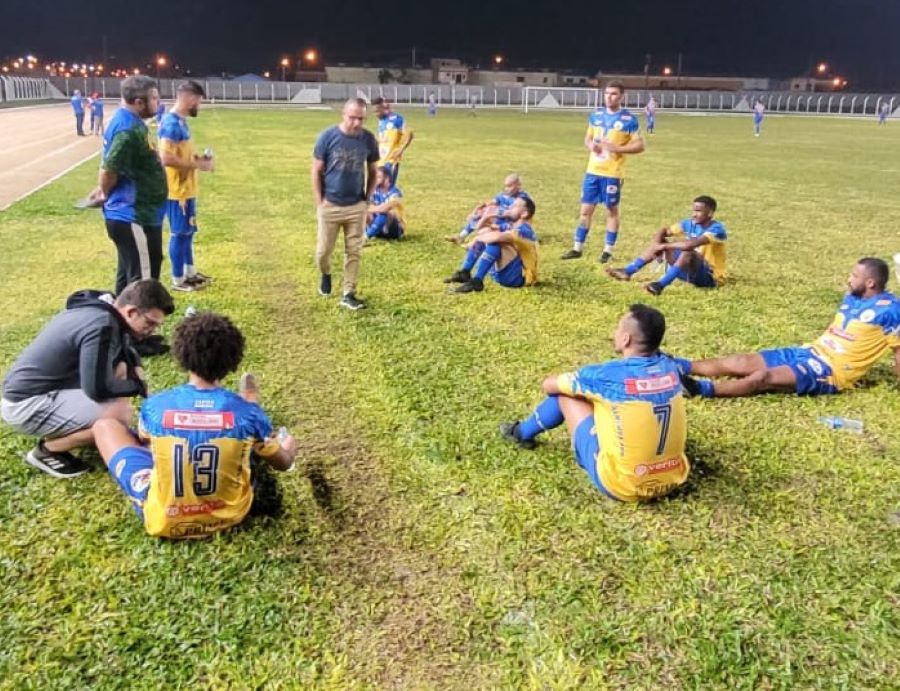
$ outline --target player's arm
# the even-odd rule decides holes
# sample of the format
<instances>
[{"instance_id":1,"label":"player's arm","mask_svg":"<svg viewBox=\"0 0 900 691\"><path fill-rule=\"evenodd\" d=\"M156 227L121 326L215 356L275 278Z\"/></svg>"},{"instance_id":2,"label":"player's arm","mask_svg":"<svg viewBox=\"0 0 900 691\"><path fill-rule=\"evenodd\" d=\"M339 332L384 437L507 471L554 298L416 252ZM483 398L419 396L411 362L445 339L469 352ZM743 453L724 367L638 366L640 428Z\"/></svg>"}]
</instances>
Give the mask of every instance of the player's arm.
<instances>
[{"instance_id":1,"label":"player's arm","mask_svg":"<svg viewBox=\"0 0 900 691\"><path fill-rule=\"evenodd\" d=\"M324 160L314 157L311 166L311 179L313 194L313 199L316 206L321 206L324 200L323 180L325 165Z\"/></svg>"},{"instance_id":2,"label":"player's arm","mask_svg":"<svg viewBox=\"0 0 900 691\"><path fill-rule=\"evenodd\" d=\"M669 227L661 227L656 233L653 238L653 242L656 244L664 243L671 234Z\"/></svg>"},{"instance_id":3,"label":"player's arm","mask_svg":"<svg viewBox=\"0 0 900 691\"><path fill-rule=\"evenodd\" d=\"M129 144L130 131L121 131L115 135L103 159L99 170L97 187L90 193L89 198L92 202L104 201L118 182L120 172L128 169L132 159L132 148Z\"/></svg>"},{"instance_id":4,"label":"player's arm","mask_svg":"<svg viewBox=\"0 0 900 691\"><path fill-rule=\"evenodd\" d=\"M290 470L294 463L297 453L297 446L296 441L293 436L287 435L278 442L278 448L272 455L265 457L266 462L275 470L284 471Z\"/></svg>"},{"instance_id":5,"label":"player's arm","mask_svg":"<svg viewBox=\"0 0 900 691\"><path fill-rule=\"evenodd\" d=\"M472 242L482 242L486 244L513 244L513 240L512 233L494 230L484 230L486 231L479 232L476 237Z\"/></svg>"},{"instance_id":6,"label":"player's arm","mask_svg":"<svg viewBox=\"0 0 900 691\"><path fill-rule=\"evenodd\" d=\"M376 214L383 213L387 213L397 206L398 201L397 197L391 197L382 203L377 205L369 205L368 212Z\"/></svg>"},{"instance_id":7,"label":"player's arm","mask_svg":"<svg viewBox=\"0 0 900 691\"><path fill-rule=\"evenodd\" d=\"M209 171L212 166L212 159L204 157L195 156L191 159L182 157L177 154L177 142L161 136L159 143L160 159L164 166L175 168L182 171L200 170Z\"/></svg>"},{"instance_id":8,"label":"player's arm","mask_svg":"<svg viewBox=\"0 0 900 691\"><path fill-rule=\"evenodd\" d=\"M413 140L415 135L414 131L410 129L403 129L401 136L401 146L395 155L395 161L399 162Z\"/></svg>"},{"instance_id":9,"label":"player's arm","mask_svg":"<svg viewBox=\"0 0 900 691\"><path fill-rule=\"evenodd\" d=\"M697 238L693 238L672 242L666 242L662 243L662 249L675 249L685 251L690 251L696 248L710 243L710 238L705 235Z\"/></svg>"},{"instance_id":10,"label":"player's arm","mask_svg":"<svg viewBox=\"0 0 900 691\"><path fill-rule=\"evenodd\" d=\"M371 197L375 187L375 177L377 170L377 160L368 162L367 166L366 195L366 199Z\"/></svg>"},{"instance_id":11,"label":"player's arm","mask_svg":"<svg viewBox=\"0 0 900 691\"><path fill-rule=\"evenodd\" d=\"M604 139L603 146L609 153L630 154L637 154L645 151L645 143L643 139L639 134L636 133L631 135L629 141L625 144L620 145L614 144Z\"/></svg>"}]
</instances>

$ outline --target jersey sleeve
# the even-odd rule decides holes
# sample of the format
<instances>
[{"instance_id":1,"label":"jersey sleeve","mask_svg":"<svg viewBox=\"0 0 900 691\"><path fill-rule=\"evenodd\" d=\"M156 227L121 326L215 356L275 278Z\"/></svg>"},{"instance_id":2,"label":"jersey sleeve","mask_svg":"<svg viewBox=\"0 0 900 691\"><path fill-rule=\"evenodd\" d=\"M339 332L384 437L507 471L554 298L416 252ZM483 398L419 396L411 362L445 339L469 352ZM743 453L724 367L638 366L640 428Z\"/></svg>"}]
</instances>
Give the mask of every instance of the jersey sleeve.
<instances>
[{"instance_id":1,"label":"jersey sleeve","mask_svg":"<svg viewBox=\"0 0 900 691\"><path fill-rule=\"evenodd\" d=\"M687 235L684 226L685 221L680 221L672 224L669 228L669 232L671 236L681 237Z\"/></svg>"},{"instance_id":2,"label":"jersey sleeve","mask_svg":"<svg viewBox=\"0 0 900 691\"><path fill-rule=\"evenodd\" d=\"M173 142L179 142L184 140L183 132L181 127L179 127L178 122L174 117L167 115L163 119L159 127L158 134L160 140L169 140Z\"/></svg>"},{"instance_id":3,"label":"jersey sleeve","mask_svg":"<svg viewBox=\"0 0 900 691\"><path fill-rule=\"evenodd\" d=\"M724 226L718 223L715 223L703 233L703 237L707 238L710 243L715 244L720 244L726 241L727 235Z\"/></svg>"},{"instance_id":4,"label":"jersey sleeve","mask_svg":"<svg viewBox=\"0 0 900 691\"><path fill-rule=\"evenodd\" d=\"M876 317L876 321L883 330L887 339L888 347L892 349L900 348L900 302L895 302L891 309L886 310Z\"/></svg>"},{"instance_id":5,"label":"jersey sleeve","mask_svg":"<svg viewBox=\"0 0 900 691\"><path fill-rule=\"evenodd\" d=\"M597 368L589 372L587 368L583 368L575 372L565 373L557 377L557 385L561 393L566 395L578 397L593 401L603 400L603 396L596 383L598 373Z\"/></svg>"}]
</instances>

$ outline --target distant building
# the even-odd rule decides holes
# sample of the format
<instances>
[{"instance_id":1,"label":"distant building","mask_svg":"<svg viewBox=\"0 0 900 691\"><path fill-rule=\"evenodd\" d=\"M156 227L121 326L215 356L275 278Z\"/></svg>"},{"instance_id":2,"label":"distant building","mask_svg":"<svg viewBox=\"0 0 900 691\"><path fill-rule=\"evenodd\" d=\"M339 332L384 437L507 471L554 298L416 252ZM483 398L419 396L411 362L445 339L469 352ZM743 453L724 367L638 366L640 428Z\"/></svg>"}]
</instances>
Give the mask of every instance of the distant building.
<instances>
[{"instance_id":1,"label":"distant building","mask_svg":"<svg viewBox=\"0 0 900 691\"><path fill-rule=\"evenodd\" d=\"M432 83L443 84L465 84L469 83L469 67L460 60L452 58L436 58L431 60Z\"/></svg>"},{"instance_id":2,"label":"distant building","mask_svg":"<svg viewBox=\"0 0 900 691\"><path fill-rule=\"evenodd\" d=\"M790 80L789 91L819 92L828 91L837 91L842 89L845 84L838 78L836 82L834 79L820 79L809 77L795 77Z\"/></svg>"}]
</instances>

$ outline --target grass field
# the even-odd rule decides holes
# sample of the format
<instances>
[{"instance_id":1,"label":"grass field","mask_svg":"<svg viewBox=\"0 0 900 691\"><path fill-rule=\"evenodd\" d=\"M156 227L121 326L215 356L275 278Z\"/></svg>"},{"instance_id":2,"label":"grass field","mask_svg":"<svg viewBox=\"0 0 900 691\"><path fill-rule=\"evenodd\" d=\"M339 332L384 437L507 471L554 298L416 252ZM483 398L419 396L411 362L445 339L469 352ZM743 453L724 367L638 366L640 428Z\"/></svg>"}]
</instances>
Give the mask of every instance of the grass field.
<instances>
[{"instance_id":1,"label":"grass field","mask_svg":"<svg viewBox=\"0 0 900 691\"><path fill-rule=\"evenodd\" d=\"M768 118L761 139L753 139L750 118L661 116L646 153L629 161L617 264L634 256L657 227L686 216L692 196L712 194L729 233L730 283L714 293L677 285L657 299L607 278L594 260L601 247L601 227L589 239L590 260L560 262L574 227L584 163L582 114L459 113L407 114L418 134L400 174L412 228L408 242L365 248L360 293L371 308L351 315L316 294L315 235L308 169L315 134L338 118L335 113L208 110L193 125L198 144L215 148L219 169L201 181L199 266L217 278L214 288L177 302L223 311L238 321L250 343L245 366L259 373L268 412L300 438L302 468L281 477L283 517L251 519L245 527L206 542L172 543L148 538L98 460L95 472L67 483L38 474L19 459L33 442L0 426L0 685L6 688L228 688L897 688L900 684L897 653L900 622L900 388L885 358L854 392L818 400L773 395L740 401L689 401L689 452L695 468L687 489L659 503L638 507L605 503L572 461L565 432L557 429L535 453L520 452L498 439L496 423L524 414L538 399L542 376L613 356L609 334L628 304L642 300L661 306L669 322L666 349L693 357L810 341L829 323L855 259L898 252L900 129L868 121ZM0 371L5 369L72 290L113 285L115 256L98 214L71 208L93 183L97 164L91 162L0 215ZM519 171L537 203L536 229L542 242L541 283L528 291L504 290L489 282L481 295L450 296L441 282L463 256L439 237L457 230L474 201L495 193L509 170ZM815 418L831 413L865 420L863 437L828 431ZM154 390L177 384L183 376L169 359L147 363Z\"/></svg>"}]
</instances>

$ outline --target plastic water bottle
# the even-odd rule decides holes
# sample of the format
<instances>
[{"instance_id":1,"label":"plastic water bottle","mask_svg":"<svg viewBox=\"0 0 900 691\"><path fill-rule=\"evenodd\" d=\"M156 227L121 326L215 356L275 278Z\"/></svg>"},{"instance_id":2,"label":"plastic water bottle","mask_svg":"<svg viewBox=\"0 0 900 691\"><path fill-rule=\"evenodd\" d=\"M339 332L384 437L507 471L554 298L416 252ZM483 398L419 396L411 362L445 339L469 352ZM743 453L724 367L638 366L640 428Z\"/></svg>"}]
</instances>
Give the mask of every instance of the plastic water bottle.
<instances>
[{"instance_id":1,"label":"plastic water bottle","mask_svg":"<svg viewBox=\"0 0 900 691\"><path fill-rule=\"evenodd\" d=\"M822 416L817 419L830 429L840 429L857 434L862 434L864 429L864 425L862 421L836 416Z\"/></svg>"},{"instance_id":2,"label":"plastic water bottle","mask_svg":"<svg viewBox=\"0 0 900 691\"><path fill-rule=\"evenodd\" d=\"M189 318L194 316L197 314L197 310L192 304L185 309L184 316L185 318Z\"/></svg>"},{"instance_id":3,"label":"plastic water bottle","mask_svg":"<svg viewBox=\"0 0 900 691\"><path fill-rule=\"evenodd\" d=\"M289 435L289 429L285 426L280 426L277 436L279 443L283 443L283 442ZM291 472L295 470L296 466L296 462L295 460L287 470L287 472Z\"/></svg>"}]
</instances>

